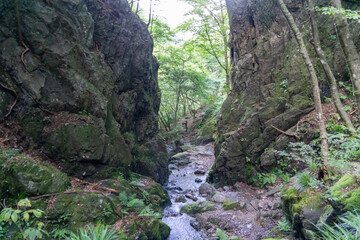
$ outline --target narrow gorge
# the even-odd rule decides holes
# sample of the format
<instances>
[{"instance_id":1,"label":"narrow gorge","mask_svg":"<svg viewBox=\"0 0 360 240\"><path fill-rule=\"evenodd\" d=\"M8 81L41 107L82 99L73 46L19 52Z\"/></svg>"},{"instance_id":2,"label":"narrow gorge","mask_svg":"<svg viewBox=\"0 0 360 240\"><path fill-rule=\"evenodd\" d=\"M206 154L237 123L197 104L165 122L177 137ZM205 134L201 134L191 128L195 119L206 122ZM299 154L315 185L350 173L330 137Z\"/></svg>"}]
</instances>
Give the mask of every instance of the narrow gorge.
<instances>
[{"instance_id":1,"label":"narrow gorge","mask_svg":"<svg viewBox=\"0 0 360 240\"><path fill-rule=\"evenodd\" d=\"M343 124L332 101L331 89L314 48L308 1L300 0L286 0L285 4L299 26L320 82L321 96L329 139L329 165L321 163L318 125L309 73L298 48L298 42L276 0L221 0L218 7L226 7L229 21L229 30L222 25L226 67L218 58L198 60L200 66L186 65L191 58L206 53L196 50L197 41L181 45L178 36L151 15L145 21L138 1L115 0L1 0L0 8L0 239L72 239L80 229L89 229L96 225L115 231L117 239L168 240L235 239L249 240L274 239L331 239L317 235L324 226L332 226L348 214L356 214L360 207L359 145L360 133L352 133ZM339 12L322 13L321 7L328 8L329 0L316 0L317 11L315 15L323 49L337 81L346 111L357 128L359 124L349 63L343 51L334 17ZM356 52L360 53L360 16L348 19ZM359 15L360 3L356 0L345 0L341 2L348 12ZM179 95L171 97L163 82L172 77L180 82L179 87L170 81L168 88ZM209 81L217 78L231 81L223 86ZM208 10L209 2L189 0ZM203 61L211 74L204 78L199 72L204 72ZM221 75L213 64L221 63ZM181 59L172 66L166 64L177 58ZM170 38L175 45L170 47L166 45ZM167 60L162 54L171 52ZM205 95L214 89L215 95Z\"/></svg>"}]
</instances>

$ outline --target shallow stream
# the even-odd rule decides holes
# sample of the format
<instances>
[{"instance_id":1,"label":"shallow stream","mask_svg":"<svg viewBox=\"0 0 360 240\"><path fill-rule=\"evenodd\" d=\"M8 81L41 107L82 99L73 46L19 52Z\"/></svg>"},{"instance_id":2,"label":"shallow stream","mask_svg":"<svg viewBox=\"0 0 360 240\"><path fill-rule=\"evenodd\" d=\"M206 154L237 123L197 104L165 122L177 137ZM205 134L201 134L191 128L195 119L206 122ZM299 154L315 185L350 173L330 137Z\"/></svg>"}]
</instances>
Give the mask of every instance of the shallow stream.
<instances>
[{"instance_id":1,"label":"shallow stream","mask_svg":"<svg viewBox=\"0 0 360 240\"><path fill-rule=\"evenodd\" d=\"M204 146L191 146L188 142L187 146L189 149L183 158L170 160L169 168L171 172L168 185L165 188L170 196L172 205L164 209L164 216L162 220L165 223L172 229L168 240L200 240L205 239L205 234L200 230L196 231L198 224L195 219L186 214L180 213L181 207L187 204L196 202L205 201L206 199L200 195L198 190L201 184L205 182L208 172L214 161L213 145L209 144Z\"/></svg>"}]
</instances>

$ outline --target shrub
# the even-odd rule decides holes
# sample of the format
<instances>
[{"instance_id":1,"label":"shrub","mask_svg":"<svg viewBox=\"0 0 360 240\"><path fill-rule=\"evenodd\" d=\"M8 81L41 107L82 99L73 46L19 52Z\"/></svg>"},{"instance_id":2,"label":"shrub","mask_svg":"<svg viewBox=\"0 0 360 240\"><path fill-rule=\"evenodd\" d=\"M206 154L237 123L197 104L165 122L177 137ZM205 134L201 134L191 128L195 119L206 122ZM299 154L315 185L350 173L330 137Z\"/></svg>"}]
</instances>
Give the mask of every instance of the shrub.
<instances>
[{"instance_id":1,"label":"shrub","mask_svg":"<svg viewBox=\"0 0 360 240\"><path fill-rule=\"evenodd\" d=\"M97 224L96 226L88 226L88 227L84 229L80 229L78 233L71 233L71 236L66 239L68 240L116 240L121 239L120 233L112 229L108 229L110 228L101 224Z\"/></svg>"}]
</instances>

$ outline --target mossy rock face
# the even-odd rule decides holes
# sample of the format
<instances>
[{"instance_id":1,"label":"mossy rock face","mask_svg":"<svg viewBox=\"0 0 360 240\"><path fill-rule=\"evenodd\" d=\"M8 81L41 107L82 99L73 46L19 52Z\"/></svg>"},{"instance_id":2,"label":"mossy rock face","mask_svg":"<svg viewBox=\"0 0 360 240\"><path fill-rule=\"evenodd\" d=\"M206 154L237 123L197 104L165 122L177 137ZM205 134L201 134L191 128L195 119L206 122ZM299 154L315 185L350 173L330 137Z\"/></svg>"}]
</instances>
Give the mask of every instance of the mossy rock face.
<instances>
[{"instance_id":1,"label":"mossy rock face","mask_svg":"<svg viewBox=\"0 0 360 240\"><path fill-rule=\"evenodd\" d=\"M139 195L141 192L139 189L131 185L129 181L120 177L116 179L107 179L97 182L97 184L101 186L106 187L117 190L121 192L128 192L126 193L131 194L135 193Z\"/></svg>"},{"instance_id":2,"label":"mossy rock face","mask_svg":"<svg viewBox=\"0 0 360 240\"><path fill-rule=\"evenodd\" d=\"M142 231L145 232L145 233L149 240L165 240L170 234L170 227L165 224L157 219L153 219L149 224L145 224L141 226Z\"/></svg>"},{"instance_id":3,"label":"mossy rock face","mask_svg":"<svg viewBox=\"0 0 360 240\"><path fill-rule=\"evenodd\" d=\"M135 158L132 164L132 171L153 178L157 182L163 184L167 182L169 174L168 165L169 164L167 151L164 139L159 136L157 136L145 143L140 146L135 154Z\"/></svg>"},{"instance_id":4,"label":"mossy rock face","mask_svg":"<svg viewBox=\"0 0 360 240\"><path fill-rule=\"evenodd\" d=\"M65 124L55 130L44 135L44 146L47 153L51 158L61 161L61 165L66 172L77 177L87 177L95 179L102 179L110 177L115 172L129 168L132 160L132 156L129 148L120 134L106 134L105 128L94 124Z\"/></svg>"},{"instance_id":5,"label":"mossy rock face","mask_svg":"<svg viewBox=\"0 0 360 240\"><path fill-rule=\"evenodd\" d=\"M39 112L31 113L30 113L22 117L21 124L21 125L26 136L33 140L35 143L39 143L41 140L41 134L44 126L43 121L43 114L40 110Z\"/></svg>"},{"instance_id":6,"label":"mossy rock face","mask_svg":"<svg viewBox=\"0 0 360 240\"><path fill-rule=\"evenodd\" d=\"M36 161L25 156L17 154L9 155L9 151L4 150L0 150L1 155L0 160L1 173L0 174L0 188L2 197L7 195L16 196L20 193L23 192L30 196L42 195L44 194L59 193L65 191L70 185L70 181L69 177L51 165L43 162Z\"/></svg>"},{"instance_id":7,"label":"mossy rock face","mask_svg":"<svg viewBox=\"0 0 360 240\"><path fill-rule=\"evenodd\" d=\"M101 161L102 156L104 151L105 139L102 129L95 125L90 124L80 125L74 125L70 124L68 125L64 125L55 131L50 133L46 136L45 145L46 150L48 151L50 156L56 156L59 158L67 159L69 161Z\"/></svg>"},{"instance_id":8,"label":"mossy rock face","mask_svg":"<svg viewBox=\"0 0 360 240\"><path fill-rule=\"evenodd\" d=\"M225 200L227 201L223 202L223 206L224 210L229 210L236 209L240 207L240 202L233 200Z\"/></svg>"},{"instance_id":9,"label":"mossy rock face","mask_svg":"<svg viewBox=\"0 0 360 240\"><path fill-rule=\"evenodd\" d=\"M202 126L200 128L197 132L195 142L195 144L206 144L210 142L214 141L214 137L213 137L216 131L216 117L214 117L212 118L207 120L206 123Z\"/></svg>"},{"instance_id":10,"label":"mossy rock face","mask_svg":"<svg viewBox=\"0 0 360 240\"><path fill-rule=\"evenodd\" d=\"M214 203L207 201L202 201L204 202L194 203L188 204L182 207L180 212L183 213L185 213L191 215L199 213L202 213L207 211L211 211L215 210L215 203Z\"/></svg>"},{"instance_id":11,"label":"mossy rock face","mask_svg":"<svg viewBox=\"0 0 360 240\"><path fill-rule=\"evenodd\" d=\"M167 205L171 204L170 198L167 192L163 189L161 185L155 182L153 179L139 175L134 174L138 176L138 180L136 182L132 183L121 177L116 178L118 179L108 179L97 182L98 185L105 187L111 188L117 190L121 192L125 192L129 195L136 194L137 198L144 199L145 190L149 197L148 201L149 201L155 209L162 211L163 207L167 206Z\"/></svg>"},{"instance_id":12,"label":"mossy rock face","mask_svg":"<svg viewBox=\"0 0 360 240\"><path fill-rule=\"evenodd\" d=\"M91 193L83 193L79 192L79 193L62 194L57 196L54 203L47 212L49 220L63 219L63 225L68 229L73 230L77 230L82 227L90 223L94 223L101 222L108 225L114 224L116 220L120 218L114 209L116 209L117 205L115 201L115 203L107 197L101 194Z\"/></svg>"},{"instance_id":13,"label":"mossy rock face","mask_svg":"<svg viewBox=\"0 0 360 240\"><path fill-rule=\"evenodd\" d=\"M344 208L347 210L360 210L360 191L359 176L357 175L346 174L335 183L333 187L331 187L328 191L333 199L332 203L336 209L341 210Z\"/></svg>"},{"instance_id":14,"label":"mossy rock face","mask_svg":"<svg viewBox=\"0 0 360 240\"><path fill-rule=\"evenodd\" d=\"M166 224L162 222L158 219L156 219L148 217L141 217L130 224L126 227L125 231L130 237L130 239L152 240L163 240L167 239L170 234L170 229Z\"/></svg>"},{"instance_id":15,"label":"mossy rock face","mask_svg":"<svg viewBox=\"0 0 360 240\"><path fill-rule=\"evenodd\" d=\"M155 183L148 189L145 190L150 194L150 200L154 207L161 208L159 207L164 207L172 203L169 196L167 192L162 188L160 184L156 183Z\"/></svg>"},{"instance_id":16,"label":"mossy rock face","mask_svg":"<svg viewBox=\"0 0 360 240\"><path fill-rule=\"evenodd\" d=\"M302 233L302 235L310 237L310 231L314 231L318 228L315 226L321 226L330 218L333 213L333 210L331 206L326 204L320 193L308 190L300 193L293 187L283 190L281 195L282 203L282 208L285 215L290 221L293 225L293 229L297 231Z\"/></svg>"}]
</instances>

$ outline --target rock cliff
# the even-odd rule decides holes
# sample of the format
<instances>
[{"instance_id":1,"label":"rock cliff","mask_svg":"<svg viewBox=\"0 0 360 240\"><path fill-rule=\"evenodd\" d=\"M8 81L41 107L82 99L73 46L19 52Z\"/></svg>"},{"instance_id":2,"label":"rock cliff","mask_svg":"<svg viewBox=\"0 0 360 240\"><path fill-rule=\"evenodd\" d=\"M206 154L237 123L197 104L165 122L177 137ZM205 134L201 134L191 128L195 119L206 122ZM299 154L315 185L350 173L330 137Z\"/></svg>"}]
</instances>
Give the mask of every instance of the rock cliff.
<instances>
[{"instance_id":1,"label":"rock cliff","mask_svg":"<svg viewBox=\"0 0 360 240\"><path fill-rule=\"evenodd\" d=\"M166 147L158 135L158 113L160 101L160 92L157 81L158 64L152 53L153 43L145 23L132 12L126 0L101 0L17 1L17 7L11 0L5 0L0 3L0 59L2 67L0 71L0 116L3 123L11 122L19 126L26 139L30 139L31 145L43 150L48 157L59 164L66 173L80 177L95 179L103 179L115 172L133 170L152 177L159 182L164 183L168 176ZM11 108L16 99L16 104Z\"/></svg>"},{"instance_id":2,"label":"rock cliff","mask_svg":"<svg viewBox=\"0 0 360 240\"><path fill-rule=\"evenodd\" d=\"M217 124L218 131L215 146L216 161L208 180L215 182L232 183L239 181L248 181L254 172L262 172L267 171L277 165L276 158L269 156L267 149L273 148L276 144L285 146L292 138L286 138L276 139L282 133L274 128L285 131L296 125L301 117L313 110L313 102L311 92L311 84L307 70L297 49L297 45L288 25L275 0L227 0L231 31L231 58L233 67L232 78L232 89L221 110ZM319 16L322 38L326 40L323 44L329 61L340 80L345 80L348 76L342 54L336 39L335 28L327 16ZM310 29L307 10L303 0L285 1L289 9L296 19L304 34L308 49L312 48L309 35ZM328 85L319 65L316 63L321 82L322 95L330 98ZM311 56L315 56L311 50ZM324 0L316 3L321 4ZM330 38L335 35L335 39Z\"/></svg>"}]
</instances>

